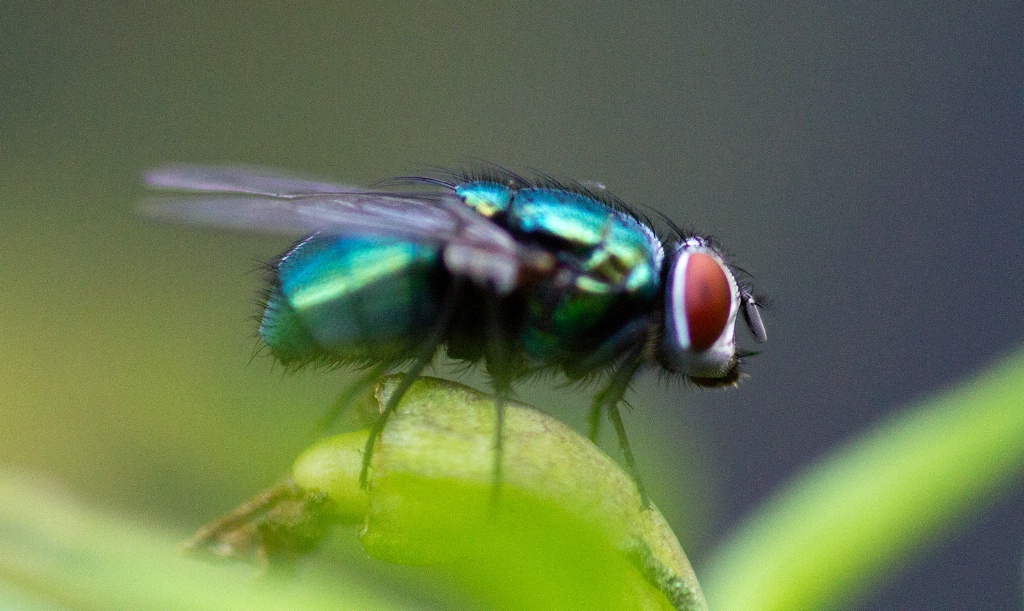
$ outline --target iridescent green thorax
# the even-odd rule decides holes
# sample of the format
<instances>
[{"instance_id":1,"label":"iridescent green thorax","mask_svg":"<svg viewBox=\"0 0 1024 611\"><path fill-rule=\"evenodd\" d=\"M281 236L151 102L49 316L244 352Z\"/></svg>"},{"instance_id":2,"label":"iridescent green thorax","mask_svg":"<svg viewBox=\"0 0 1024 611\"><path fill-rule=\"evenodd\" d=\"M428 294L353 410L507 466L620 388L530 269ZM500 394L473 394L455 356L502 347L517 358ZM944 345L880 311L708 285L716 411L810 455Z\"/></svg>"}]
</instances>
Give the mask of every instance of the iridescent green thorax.
<instances>
[{"instance_id":1,"label":"iridescent green thorax","mask_svg":"<svg viewBox=\"0 0 1024 611\"><path fill-rule=\"evenodd\" d=\"M485 217L492 218L497 214L506 212L511 202L513 192L510 187L493 181L473 181L456 185L455 190L456 194L468 205Z\"/></svg>"},{"instance_id":2,"label":"iridescent green thorax","mask_svg":"<svg viewBox=\"0 0 1024 611\"><path fill-rule=\"evenodd\" d=\"M508 223L525 234L544 235L564 240L581 254L584 269L597 279L614 288L623 288L626 292L647 295L656 293L659 285L658 260L661 255L661 246L650 232L634 218L614 210L590 197L580 193L546 188L531 188L517 191L511 203Z\"/></svg>"},{"instance_id":3,"label":"iridescent green thorax","mask_svg":"<svg viewBox=\"0 0 1024 611\"><path fill-rule=\"evenodd\" d=\"M488 218L493 218L515 233L541 240L557 240L580 256L584 270L599 282L640 295L656 294L660 281L659 269L663 256L662 245L647 227L628 214L615 210L585 194L558 188L534 187L516 189L494 181L481 180L462 183L454 187L455 192L467 205Z\"/></svg>"},{"instance_id":4,"label":"iridescent green thorax","mask_svg":"<svg viewBox=\"0 0 1024 611\"><path fill-rule=\"evenodd\" d=\"M531 187L515 189L493 181L472 181L456 186L455 191L468 205L497 222L522 239L553 249L566 273L556 275L535 287L527 302L524 323L519 335L524 351L530 356L541 361L560 360L572 354L594 349L598 340L627 322L656 298L660 288L660 267L663 256L662 244L648 228L634 218L583 193L559 188Z\"/></svg>"}]
</instances>

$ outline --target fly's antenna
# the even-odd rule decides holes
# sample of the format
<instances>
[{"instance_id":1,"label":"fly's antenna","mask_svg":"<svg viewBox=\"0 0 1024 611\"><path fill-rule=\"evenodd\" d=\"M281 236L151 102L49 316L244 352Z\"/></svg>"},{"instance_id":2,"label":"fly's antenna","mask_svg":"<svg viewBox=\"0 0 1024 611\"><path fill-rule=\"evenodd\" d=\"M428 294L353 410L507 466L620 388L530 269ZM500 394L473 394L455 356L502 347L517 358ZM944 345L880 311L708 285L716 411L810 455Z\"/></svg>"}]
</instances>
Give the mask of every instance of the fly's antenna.
<instances>
[{"instance_id":1,"label":"fly's antenna","mask_svg":"<svg viewBox=\"0 0 1024 611\"><path fill-rule=\"evenodd\" d=\"M755 342L762 343L767 340L766 330L759 310L763 307L751 292L743 290L741 294L741 298L742 312L744 320L753 337Z\"/></svg>"}]
</instances>

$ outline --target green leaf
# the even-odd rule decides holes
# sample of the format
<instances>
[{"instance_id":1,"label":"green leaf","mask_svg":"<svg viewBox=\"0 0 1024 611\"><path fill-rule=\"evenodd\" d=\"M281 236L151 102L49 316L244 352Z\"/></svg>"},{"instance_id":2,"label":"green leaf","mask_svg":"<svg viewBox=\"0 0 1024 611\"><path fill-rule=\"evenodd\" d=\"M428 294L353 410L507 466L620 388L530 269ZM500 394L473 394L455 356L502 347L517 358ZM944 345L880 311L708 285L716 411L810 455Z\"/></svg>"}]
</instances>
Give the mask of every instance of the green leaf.
<instances>
[{"instance_id":1,"label":"green leaf","mask_svg":"<svg viewBox=\"0 0 1024 611\"><path fill-rule=\"evenodd\" d=\"M749 519L711 562L704 583L712 606L720 610L785 610L842 606L865 592L912 551L950 528L968 512L990 500L1002 486L1019 479L1024 467L1024 353L1008 360L971 382L899 414L846 447L840 449L792 483Z\"/></svg>"},{"instance_id":2,"label":"green leaf","mask_svg":"<svg viewBox=\"0 0 1024 611\"><path fill-rule=\"evenodd\" d=\"M519 403L507 406L504 430L504 478L496 504L493 478L495 409L492 398L461 385L434 379L421 379L411 387L385 428L374 453L368 492L358 489L358 473L365 432L344 434L319 442L300 457L293 470L294 480L302 489L324 491L350 519L366 516L361 540L369 554L391 562L429 566L489 606L500 609L705 609L699 586L678 543L656 508L644 508L633 482L616 463L566 425ZM378 390L377 401L382 406L397 381L393 377Z\"/></svg>"}]
</instances>

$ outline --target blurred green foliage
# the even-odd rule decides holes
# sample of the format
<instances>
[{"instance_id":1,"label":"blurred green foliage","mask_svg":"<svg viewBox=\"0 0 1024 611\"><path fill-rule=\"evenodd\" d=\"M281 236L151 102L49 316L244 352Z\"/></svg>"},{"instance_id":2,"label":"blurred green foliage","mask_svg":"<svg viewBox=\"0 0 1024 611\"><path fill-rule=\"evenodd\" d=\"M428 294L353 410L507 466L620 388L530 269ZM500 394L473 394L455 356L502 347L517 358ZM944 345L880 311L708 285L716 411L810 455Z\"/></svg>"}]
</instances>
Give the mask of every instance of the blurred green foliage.
<instances>
[{"instance_id":1,"label":"blurred green foliage","mask_svg":"<svg viewBox=\"0 0 1024 611\"><path fill-rule=\"evenodd\" d=\"M1005 488L1022 484L1024 463L1024 352L994 366L976 379L900 413L826 457L786 487L740 527L731 540L724 542L707 568L704 583L712 608L727 610L761 609L770 610L843 607L863 596L892 569L960 523L969 514L984 507Z\"/></svg>"}]
</instances>

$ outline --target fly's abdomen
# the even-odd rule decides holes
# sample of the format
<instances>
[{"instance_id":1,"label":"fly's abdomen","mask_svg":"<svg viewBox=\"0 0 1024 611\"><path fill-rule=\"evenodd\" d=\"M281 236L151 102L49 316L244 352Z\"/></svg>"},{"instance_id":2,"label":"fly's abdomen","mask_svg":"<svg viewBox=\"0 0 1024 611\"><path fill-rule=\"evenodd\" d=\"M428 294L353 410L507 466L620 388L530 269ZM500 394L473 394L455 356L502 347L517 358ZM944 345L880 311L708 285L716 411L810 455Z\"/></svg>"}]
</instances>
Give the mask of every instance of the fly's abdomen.
<instances>
[{"instance_id":1,"label":"fly's abdomen","mask_svg":"<svg viewBox=\"0 0 1024 611\"><path fill-rule=\"evenodd\" d=\"M438 246L393 238L364 236L314 236L302 242L286 254L276 266L277 281L271 290L260 330L261 337L281 360L287 363L327 358L376 360L404 357L431 328L437 317L444 279Z\"/></svg>"}]
</instances>

